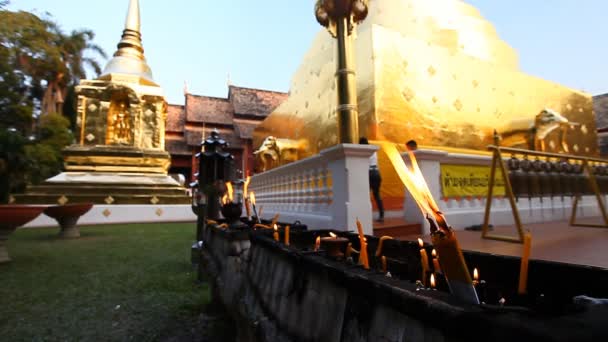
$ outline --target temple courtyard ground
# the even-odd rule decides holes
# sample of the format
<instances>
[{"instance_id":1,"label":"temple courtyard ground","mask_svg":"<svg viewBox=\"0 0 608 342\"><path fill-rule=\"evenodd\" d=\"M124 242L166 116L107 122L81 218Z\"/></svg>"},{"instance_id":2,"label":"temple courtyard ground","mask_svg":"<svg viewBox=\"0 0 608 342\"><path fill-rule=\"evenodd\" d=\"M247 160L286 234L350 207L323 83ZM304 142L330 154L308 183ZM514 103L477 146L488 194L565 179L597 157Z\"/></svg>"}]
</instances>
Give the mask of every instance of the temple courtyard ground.
<instances>
[{"instance_id":1,"label":"temple courtyard ground","mask_svg":"<svg viewBox=\"0 0 608 342\"><path fill-rule=\"evenodd\" d=\"M230 324L224 316L209 304L209 291L206 285L196 282L196 273L190 262L190 246L194 241L195 224L141 224L81 227L81 239L62 240L57 237L59 228L19 229L8 239L8 250L13 261L0 266L0 341L228 341L232 332Z\"/></svg>"},{"instance_id":2,"label":"temple courtyard ground","mask_svg":"<svg viewBox=\"0 0 608 342\"><path fill-rule=\"evenodd\" d=\"M532 233L531 259L550 261L580 265L599 267L608 269L608 254L605 249L608 244L608 228L597 228L574 226L570 226L567 221L557 221L553 222L524 224L524 231L528 230ZM460 245L463 250L483 252L494 254L521 257L523 245L519 244L481 238L481 231L458 231L457 236ZM500 226L493 229L490 234L516 236L517 231L515 226ZM599 225L603 223L601 217L578 219L578 223ZM401 239L415 241L420 235L410 235ZM430 243L430 236L423 236L423 240Z\"/></svg>"}]
</instances>

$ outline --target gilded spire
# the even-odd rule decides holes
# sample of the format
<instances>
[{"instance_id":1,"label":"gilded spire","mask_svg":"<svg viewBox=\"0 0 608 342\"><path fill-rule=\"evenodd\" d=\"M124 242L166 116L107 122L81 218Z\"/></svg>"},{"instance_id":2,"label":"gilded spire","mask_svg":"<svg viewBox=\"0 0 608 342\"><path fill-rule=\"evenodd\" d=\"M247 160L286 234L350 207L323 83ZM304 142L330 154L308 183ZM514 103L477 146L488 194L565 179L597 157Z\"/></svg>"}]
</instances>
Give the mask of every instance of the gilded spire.
<instances>
[{"instance_id":1,"label":"gilded spire","mask_svg":"<svg viewBox=\"0 0 608 342\"><path fill-rule=\"evenodd\" d=\"M112 59L108 62L100 78L113 74L123 74L136 75L148 81L153 82L152 72L145 59L140 30L140 21L139 0L130 0L129 6L121 39L117 46L117 50L114 54Z\"/></svg>"},{"instance_id":2,"label":"gilded spire","mask_svg":"<svg viewBox=\"0 0 608 342\"><path fill-rule=\"evenodd\" d=\"M129 8L128 11L125 23L125 30L130 30L140 32L140 17L139 4L138 0L130 0Z\"/></svg>"}]
</instances>

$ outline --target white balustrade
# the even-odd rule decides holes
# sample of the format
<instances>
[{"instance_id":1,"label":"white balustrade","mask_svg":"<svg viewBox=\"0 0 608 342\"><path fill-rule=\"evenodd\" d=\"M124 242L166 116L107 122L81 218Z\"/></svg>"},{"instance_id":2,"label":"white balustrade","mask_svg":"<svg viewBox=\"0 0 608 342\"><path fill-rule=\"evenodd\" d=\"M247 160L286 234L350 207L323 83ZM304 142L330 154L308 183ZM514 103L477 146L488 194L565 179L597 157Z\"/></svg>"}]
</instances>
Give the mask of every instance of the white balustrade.
<instances>
[{"instance_id":1,"label":"white balustrade","mask_svg":"<svg viewBox=\"0 0 608 342\"><path fill-rule=\"evenodd\" d=\"M472 155L433 150L420 150L415 151L416 159L432 194L449 223L456 229L462 229L474 225L479 225L483 223L487 195L477 198L465 197L444 199L441 182L441 165L454 165L491 166L492 157L488 155ZM561 221L569 219L572 208L572 197L548 197L527 199L527 197L517 199L517 206L522 223ZM503 196L492 198L490 223L497 226L514 224L512 213L509 200ZM422 224L424 234L430 233L428 223L421 213L407 189L404 204L405 219L410 222L418 222ZM577 213L577 217L596 217L600 214L595 196L582 196ZM409 164L409 157L406 152L402 156L406 164ZM500 176L500 171L498 167L496 173Z\"/></svg>"},{"instance_id":2,"label":"white balustrade","mask_svg":"<svg viewBox=\"0 0 608 342\"><path fill-rule=\"evenodd\" d=\"M271 219L276 213L280 214L279 221L287 223L298 221L308 225L309 229L356 230L355 220L360 219L366 233L372 235L372 210L369 198L369 158L378 148L371 145L341 144L322 151L317 155L304 159L252 176L249 189L255 192L257 212L263 207L262 218Z\"/></svg>"}]
</instances>

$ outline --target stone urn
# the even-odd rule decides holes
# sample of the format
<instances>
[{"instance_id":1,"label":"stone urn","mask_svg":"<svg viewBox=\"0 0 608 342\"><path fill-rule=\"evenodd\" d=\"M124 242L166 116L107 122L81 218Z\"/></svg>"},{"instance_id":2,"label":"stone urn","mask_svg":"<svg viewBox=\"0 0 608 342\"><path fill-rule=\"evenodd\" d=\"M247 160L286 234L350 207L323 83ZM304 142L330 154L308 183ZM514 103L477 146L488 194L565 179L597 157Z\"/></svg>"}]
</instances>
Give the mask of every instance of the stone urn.
<instances>
[{"instance_id":1,"label":"stone urn","mask_svg":"<svg viewBox=\"0 0 608 342\"><path fill-rule=\"evenodd\" d=\"M57 206L51 206L45 209L44 213L58 222L61 228L60 235L61 238L75 238L80 237L80 233L76 224L79 218L86 213L93 207L93 203L78 203L74 204L69 204Z\"/></svg>"},{"instance_id":2,"label":"stone urn","mask_svg":"<svg viewBox=\"0 0 608 342\"><path fill-rule=\"evenodd\" d=\"M29 222L37 217L47 207L41 206L11 205L0 205L0 263L5 263L11 260L8 254L5 243L9 235L15 231L15 229Z\"/></svg>"}]
</instances>

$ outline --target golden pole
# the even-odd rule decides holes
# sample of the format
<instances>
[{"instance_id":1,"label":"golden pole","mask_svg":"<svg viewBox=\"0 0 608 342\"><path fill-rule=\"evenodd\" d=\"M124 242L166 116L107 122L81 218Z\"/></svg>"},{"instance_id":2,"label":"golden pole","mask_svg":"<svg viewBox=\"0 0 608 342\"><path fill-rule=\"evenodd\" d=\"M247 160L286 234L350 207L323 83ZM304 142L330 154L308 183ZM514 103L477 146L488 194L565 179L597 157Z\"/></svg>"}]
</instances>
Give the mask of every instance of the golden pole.
<instances>
[{"instance_id":1,"label":"golden pole","mask_svg":"<svg viewBox=\"0 0 608 342\"><path fill-rule=\"evenodd\" d=\"M317 20L322 26L326 27L332 36L337 39L337 67L336 76L338 100L337 112L338 126L338 143L357 143L359 138L358 115L357 105L355 72L352 68L352 62L351 45L349 39L355 24L365 19L368 11L368 0L317 0L315 7L315 15Z\"/></svg>"},{"instance_id":2,"label":"golden pole","mask_svg":"<svg viewBox=\"0 0 608 342\"><path fill-rule=\"evenodd\" d=\"M345 16L337 20L337 67L336 76L338 99L337 115L338 117L338 138L340 143L357 143L359 138L357 101L356 92L356 83L355 70L350 68L351 64L351 55L348 28L348 20Z\"/></svg>"}]
</instances>

